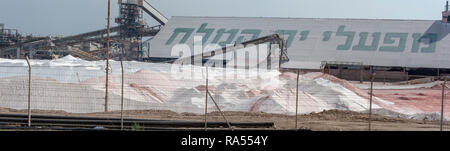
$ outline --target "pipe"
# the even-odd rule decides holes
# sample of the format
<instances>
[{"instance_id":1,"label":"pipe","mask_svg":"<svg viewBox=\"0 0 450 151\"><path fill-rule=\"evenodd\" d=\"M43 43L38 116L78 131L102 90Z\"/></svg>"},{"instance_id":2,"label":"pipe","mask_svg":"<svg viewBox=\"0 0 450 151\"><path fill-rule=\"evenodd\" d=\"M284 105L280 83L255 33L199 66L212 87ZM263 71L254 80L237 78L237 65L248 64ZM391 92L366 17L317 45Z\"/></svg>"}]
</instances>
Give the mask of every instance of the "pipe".
<instances>
[{"instance_id":1,"label":"pipe","mask_svg":"<svg viewBox=\"0 0 450 151\"><path fill-rule=\"evenodd\" d=\"M38 118L34 117L33 120L35 125L42 124L51 124L55 125L60 124L60 125L79 126L79 125L86 126L115 126L119 127L121 123L120 120L109 121L105 120L92 120L70 119L52 119ZM141 125L145 127L180 127L189 128L193 127L196 128L200 128L204 126L204 122L186 121L158 121L125 121L123 126L132 126L136 124L136 123ZM274 122L260 122L256 123L244 122L232 123L231 121L230 125L236 127L260 127L269 128L274 126ZM0 121L4 123L27 123L27 118L6 117L0 117ZM225 122L208 122L208 127L225 127L229 125Z\"/></svg>"}]
</instances>

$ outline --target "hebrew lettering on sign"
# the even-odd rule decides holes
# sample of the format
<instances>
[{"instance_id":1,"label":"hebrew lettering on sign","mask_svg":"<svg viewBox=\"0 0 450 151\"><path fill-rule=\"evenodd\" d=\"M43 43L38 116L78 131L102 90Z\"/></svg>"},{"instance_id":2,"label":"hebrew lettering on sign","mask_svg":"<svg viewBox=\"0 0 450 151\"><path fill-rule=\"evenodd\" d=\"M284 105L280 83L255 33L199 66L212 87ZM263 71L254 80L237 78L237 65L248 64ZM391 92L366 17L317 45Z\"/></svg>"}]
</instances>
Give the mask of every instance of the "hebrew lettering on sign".
<instances>
[{"instance_id":1,"label":"hebrew lettering on sign","mask_svg":"<svg viewBox=\"0 0 450 151\"><path fill-rule=\"evenodd\" d=\"M179 28L175 29L173 34L172 35L166 43L166 45L171 45L172 43L177 37L180 33L185 33L184 37L183 37L179 43L182 44L184 44L189 38L192 34L195 29L196 28Z\"/></svg>"},{"instance_id":2,"label":"hebrew lettering on sign","mask_svg":"<svg viewBox=\"0 0 450 151\"><path fill-rule=\"evenodd\" d=\"M413 42L412 52L416 53L419 52L420 45L421 45L426 39L428 43L428 47L426 47L422 48L420 52L423 53L434 53L436 48L437 34L433 33L426 34L424 35L420 33L414 33L413 36L414 41Z\"/></svg>"},{"instance_id":3,"label":"hebrew lettering on sign","mask_svg":"<svg viewBox=\"0 0 450 151\"><path fill-rule=\"evenodd\" d=\"M402 52L404 51L406 47L406 43L408 35L408 33L386 33L383 43L384 44L394 44L396 41L397 38L398 44L397 46L384 46L380 47L380 51L385 51L398 52Z\"/></svg>"},{"instance_id":4,"label":"hebrew lettering on sign","mask_svg":"<svg viewBox=\"0 0 450 151\"><path fill-rule=\"evenodd\" d=\"M373 39L371 45L366 45L366 44L368 37L369 33L367 32L362 32L358 35L360 36L360 40L358 45L353 46L352 50L356 50L371 51L376 51L378 48L379 43L381 35L381 32L377 32L373 33L372 34Z\"/></svg>"},{"instance_id":5,"label":"hebrew lettering on sign","mask_svg":"<svg viewBox=\"0 0 450 151\"><path fill-rule=\"evenodd\" d=\"M410 33L394 32L383 33L379 32L366 32L346 31L346 26L341 24L333 36L334 31L323 31L321 42L330 42L334 37L341 37L345 38L345 42L343 44L337 45L336 50L372 51L389 52L404 52L407 47L407 43ZM176 28L166 43L166 45L171 45L179 36L183 37L176 43L183 44L190 38L194 31L197 33L204 34L202 41L205 45L209 39L214 36L210 44L217 44L222 47L226 46L228 44L239 44L245 41L256 39L262 36L263 30L259 29L230 29L222 28L217 30L214 28L208 28L208 23L203 23L197 28ZM434 53L436 50L436 44L438 35L435 33L413 33L411 36L413 40L411 50L414 53ZM300 30L294 30L280 29L273 32L284 37L286 34L287 48L289 48L295 42L294 40L298 33L299 41L306 41L311 32L308 30L304 30L299 33L297 32ZM357 33L359 36L359 42L354 44L353 42Z\"/></svg>"}]
</instances>

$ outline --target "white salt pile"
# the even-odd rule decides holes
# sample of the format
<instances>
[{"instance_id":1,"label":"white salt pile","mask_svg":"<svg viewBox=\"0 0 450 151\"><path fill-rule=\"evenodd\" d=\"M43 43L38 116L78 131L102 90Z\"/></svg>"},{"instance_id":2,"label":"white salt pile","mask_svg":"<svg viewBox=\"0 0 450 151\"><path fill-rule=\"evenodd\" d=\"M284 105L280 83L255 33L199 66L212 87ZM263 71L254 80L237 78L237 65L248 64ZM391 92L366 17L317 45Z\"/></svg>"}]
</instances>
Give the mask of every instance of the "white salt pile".
<instances>
[{"instance_id":1,"label":"white salt pile","mask_svg":"<svg viewBox=\"0 0 450 151\"><path fill-rule=\"evenodd\" d=\"M124 62L125 71L124 80L125 110L169 110L177 112L203 113L205 104L206 68L197 66L186 66L137 62ZM105 61L87 61L70 56L54 60L31 60L33 68L32 73L32 108L43 110L60 110L76 113L104 112L105 80ZM296 75L292 73L281 73L277 71L266 71L234 69L217 69L209 68L208 73L209 85L208 89L219 106L224 111L264 112L269 113L295 114L296 105ZM368 111L369 104L367 91L361 90L347 82L321 73L309 73L300 76L299 91L299 113L304 114L333 109L357 111ZM18 109L25 109L27 98L27 66L25 60L0 59L0 107ZM120 62L111 61L111 72L109 92L109 110L120 110L121 82L121 74ZM397 108L401 113L416 114L421 112ZM209 97L208 111L212 112L217 110ZM392 102L375 98L386 105ZM384 109L375 103L372 108L379 109Z\"/></svg>"}]
</instances>

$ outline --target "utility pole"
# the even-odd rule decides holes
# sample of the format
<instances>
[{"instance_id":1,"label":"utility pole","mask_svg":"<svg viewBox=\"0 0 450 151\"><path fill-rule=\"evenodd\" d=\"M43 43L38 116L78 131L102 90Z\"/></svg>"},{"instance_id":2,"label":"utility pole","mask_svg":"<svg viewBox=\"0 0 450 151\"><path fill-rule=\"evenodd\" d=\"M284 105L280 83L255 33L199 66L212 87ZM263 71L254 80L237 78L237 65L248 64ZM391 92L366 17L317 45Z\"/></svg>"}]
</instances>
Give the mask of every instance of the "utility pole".
<instances>
[{"instance_id":1,"label":"utility pole","mask_svg":"<svg viewBox=\"0 0 450 151\"><path fill-rule=\"evenodd\" d=\"M107 27L107 43L106 60L106 69L105 92L105 112L108 112L108 92L109 74L109 58L110 40L110 0L108 0L108 10Z\"/></svg>"}]
</instances>

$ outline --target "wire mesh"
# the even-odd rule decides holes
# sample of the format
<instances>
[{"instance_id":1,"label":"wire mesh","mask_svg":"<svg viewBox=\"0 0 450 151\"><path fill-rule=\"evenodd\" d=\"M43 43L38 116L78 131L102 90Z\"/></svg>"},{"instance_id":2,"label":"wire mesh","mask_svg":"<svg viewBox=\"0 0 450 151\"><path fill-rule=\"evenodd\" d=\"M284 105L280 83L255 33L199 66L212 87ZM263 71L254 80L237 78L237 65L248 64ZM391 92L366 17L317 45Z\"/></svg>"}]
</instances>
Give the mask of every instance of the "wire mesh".
<instances>
[{"instance_id":1,"label":"wire mesh","mask_svg":"<svg viewBox=\"0 0 450 151\"><path fill-rule=\"evenodd\" d=\"M141 118L203 121L203 114L205 105L206 77L206 71L205 67L187 65L161 64L134 62L124 62L124 77L123 84L120 62L116 61L110 61L109 93L108 106L110 113L104 113L105 101L105 61L90 62L74 58L65 58L57 60L32 60L31 107L33 114L48 113L73 115L87 114L95 116L116 116L121 109L122 83L124 102L124 116L130 118ZM276 70L242 69L227 69L211 67L208 72L208 90L220 109L231 123L236 122L275 122L278 129L291 129L295 128L297 72L280 72ZM299 117L297 125L301 128L323 130L346 130L344 125L359 130L367 130L367 116L354 113L322 112L329 110L353 111L367 114L369 107L369 90L365 89L357 84L322 73L312 72L299 75L298 109ZM381 114L393 117L415 118L411 125L430 120L439 120L441 105L440 101L414 100L402 100L401 96L394 100L387 100L397 92L400 96L405 90L392 90L388 96L383 88L384 84L376 83L374 93L374 114ZM24 60L11 60L3 59L0 64L0 107L6 109L23 110L27 108L28 68ZM208 112L207 121L225 121L215 104L210 100L208 104ZM391 122L404 122L408 120L381 119L376 116L372 118L373 124L372 128L385 130ZM437 94L429 97L440 97L439 90L424 90L423 95ZM444 107L448 107L448 95L446 95ZM421 103L427 105L425 108L416 107ZM445 109L445 120L450 112Z\"/></svg>"}]
</instances>

